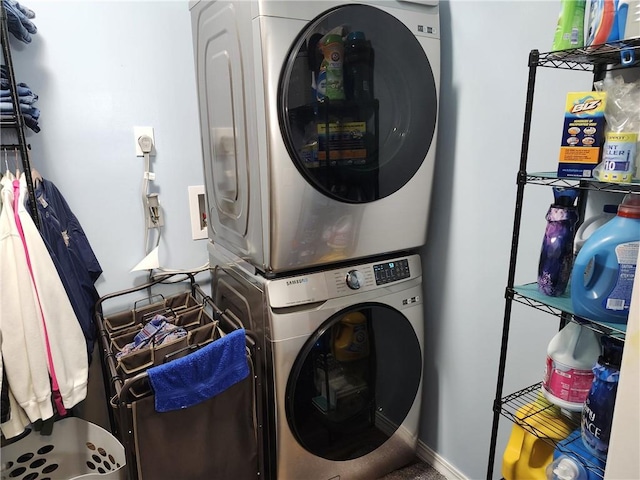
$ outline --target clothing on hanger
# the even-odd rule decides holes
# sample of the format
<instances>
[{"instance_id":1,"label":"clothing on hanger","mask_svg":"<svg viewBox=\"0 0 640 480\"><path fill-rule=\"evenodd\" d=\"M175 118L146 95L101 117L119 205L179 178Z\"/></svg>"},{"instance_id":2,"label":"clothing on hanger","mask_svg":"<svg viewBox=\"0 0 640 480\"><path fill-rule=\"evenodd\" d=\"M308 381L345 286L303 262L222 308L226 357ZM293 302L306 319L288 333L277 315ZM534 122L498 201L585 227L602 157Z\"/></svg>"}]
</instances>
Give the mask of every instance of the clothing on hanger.
<instances>
[{"instance_id":1,"label":"clothing on hanger","mask_svg":"<svg viewBox=\"0 0 640 480\"><path fill-rule=\"evenodd\" d=\"M86 340L87 351L90 359L97 335L93 317L93 308L100 296L93 284L102 273L102 269L77 218L60 192L53 183L32 170L32 176L35 186L34 191L41 224L40 232L69 298ZM26 208L30 208L30 199L27 200Z\"/></svg>"},{"instance_id":2,"label":"clothing on hanger","mask_svg":"<svg viewBox=\"0 0 640 480\"><path fill-rule=\"evenodd\" d=\"M84 335L45 243L24 205L27 187L24 176L18 181L10 180L11 174L2 178L2 210L0 214L0 284L4 295L0 304L0 329L3 333L2 351L3 367L12 394L16 401L16 409L12 408L12 421L15 413L18 420L22 409L30 422L52 417L50 373L57 382L62 406L69 409L85 398L88 378L88 360ZM20 427L14 423L1 426L5 436L18 431ZM15 220L17 214L23 229L24 243ZM47 339L50 349L43 349ZM13 209L15 195L19 197Z\"/></svg>"}]
</instances>

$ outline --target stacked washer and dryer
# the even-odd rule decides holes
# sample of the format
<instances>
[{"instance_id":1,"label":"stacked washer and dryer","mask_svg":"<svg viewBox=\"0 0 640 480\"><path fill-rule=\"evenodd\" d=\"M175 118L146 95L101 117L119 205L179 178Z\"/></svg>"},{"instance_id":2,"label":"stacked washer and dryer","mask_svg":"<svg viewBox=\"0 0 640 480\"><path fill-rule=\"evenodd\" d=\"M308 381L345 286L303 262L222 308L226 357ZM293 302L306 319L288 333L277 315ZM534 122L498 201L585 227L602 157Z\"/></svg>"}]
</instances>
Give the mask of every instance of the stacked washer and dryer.
<instances>
[{"instance_id":1,"label":"stacked washer and dryer","mask_svg":"<svg viewBox=\"0 0 640 480\"><path fill-rule=\"evenodd\" d=\"M270 479L374 479L409 462L416 452L422 392L424 313L421 261L415 250L425 243L434 164L438 109L440 53L438 0L333 1L201 0L191 4L208 216L209 252L213 274L212 293L218 306L238 318L260 338L263 370L259 372L263 413L263 474ZM348 41L360 41L359 57L349 57ZM343 46L326 54L336 35L344 40ZM342 85L337 79L335 66L343 67ZM353 84L364 80L364 90Z\"/></svg>"}]
</instances>

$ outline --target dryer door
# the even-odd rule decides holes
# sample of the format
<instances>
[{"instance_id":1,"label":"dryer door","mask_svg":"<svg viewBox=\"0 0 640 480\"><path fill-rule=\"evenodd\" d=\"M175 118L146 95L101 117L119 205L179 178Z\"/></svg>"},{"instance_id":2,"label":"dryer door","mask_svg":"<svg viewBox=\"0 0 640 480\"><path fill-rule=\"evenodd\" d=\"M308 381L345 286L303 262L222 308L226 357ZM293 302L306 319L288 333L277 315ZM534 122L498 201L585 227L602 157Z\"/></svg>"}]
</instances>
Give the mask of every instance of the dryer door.
<instances>
[{"instance_id":1,"label":"dryer door","mask_svg":"<svg viewBox=\"0 0 640 480\"><path fill-rule=\"evenodd\" d=\"M204 2L193 10L196 67L205 180L208 207L209 237L242 254L249 250L247 235L250 218L249 158L251 153L248 140L247 101L243 74L248 59L243 59L243 46L247 41L237 27L238 23L249 7L243 4L235 8L219 2Z\"/></svg>"},{"instance_id":2,"label":"dryer door","mask_svg":"<svg viewBox=\"0 0 640 480\"><path fill-rule=\"evenodd\" d=\"M307 450L316 456L335 461L351 460L365 455L377 449L402 426L419 393L422 371L422 358L420 344L415 331L408 319L400 312L385 304L361 304L332 316L309 339L300 352L292 368L286 391L286 413L290 429L298 442Z\"/></svg>"},{"instance_id":3,"label":"dryer door","mask_svg":"<svg viewBox=\"0 0 640 480\"><path fill-rule=\"evenodd\" d=\"M389 196L403 187L419 169L432 143L436 127L437 105L436 82L430 61L416 36L397 18L381 9L365 5L346 5L327 11L313 21L299 34L290 51L280 76L278 105L281 130L288 152L302 175L320 192L342 202L365 203Z\"/></svg>"}]
</instances>

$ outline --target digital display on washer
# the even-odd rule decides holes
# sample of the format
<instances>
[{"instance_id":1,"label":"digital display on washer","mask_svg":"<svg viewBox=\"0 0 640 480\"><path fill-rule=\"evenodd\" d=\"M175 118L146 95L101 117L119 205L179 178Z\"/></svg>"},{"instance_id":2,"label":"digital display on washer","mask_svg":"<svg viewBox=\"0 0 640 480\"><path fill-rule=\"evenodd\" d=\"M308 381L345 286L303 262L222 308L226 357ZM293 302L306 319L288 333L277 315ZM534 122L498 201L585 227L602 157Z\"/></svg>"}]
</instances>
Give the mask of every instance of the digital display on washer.
<instances>
[{"instance_id":1,"label":"digital display on washer","mask_svg":"<svg viewBox=\"0 0 640 480\"><path fill-rule=\"evenodd\" d=\"M373 268L377 285L385 284L410 277L409 265L407 259L402 259L404 260L395 261L374 265Z\"/></svg>"}]
</instances>

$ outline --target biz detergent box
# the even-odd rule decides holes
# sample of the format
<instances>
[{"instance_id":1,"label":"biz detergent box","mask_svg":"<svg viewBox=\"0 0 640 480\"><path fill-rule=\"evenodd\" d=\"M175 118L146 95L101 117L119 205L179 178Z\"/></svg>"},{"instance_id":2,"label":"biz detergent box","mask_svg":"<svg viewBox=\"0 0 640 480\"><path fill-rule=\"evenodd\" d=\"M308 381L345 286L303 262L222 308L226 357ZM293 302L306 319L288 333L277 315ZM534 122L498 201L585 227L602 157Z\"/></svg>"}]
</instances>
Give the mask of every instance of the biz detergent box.
<instances>
[{"instance_id":1,"label":"biz detergent box","mask_svg":"<svg viewBox=\"0 0 640 480\"><path fill-rule=\"evenodd\" d=\"M566 102L562 137L557 174L560 177L592 178L592 170L599 162L601 154L601 149L604 141L606 93L602 92L591 91L589 92L568 92Z\"/></svg>"}]
</instances>

